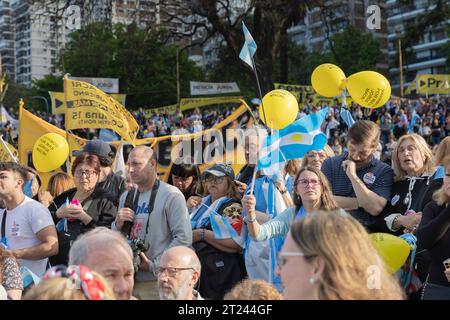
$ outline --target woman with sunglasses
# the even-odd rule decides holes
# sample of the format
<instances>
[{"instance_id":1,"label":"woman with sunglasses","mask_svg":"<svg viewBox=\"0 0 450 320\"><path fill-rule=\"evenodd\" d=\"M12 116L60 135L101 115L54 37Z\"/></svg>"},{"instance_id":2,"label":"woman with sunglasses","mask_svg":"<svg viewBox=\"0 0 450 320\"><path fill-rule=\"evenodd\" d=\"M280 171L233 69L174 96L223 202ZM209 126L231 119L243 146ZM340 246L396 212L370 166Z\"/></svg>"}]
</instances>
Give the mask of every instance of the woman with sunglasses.
<instances>
[{"instance_id":1,"label":"woman with sunglasses","mask_svg":"<svg viewBox=\"0 0 450 320\"><path fill-rule=\"evenodd\" d=\"M292 223L297 219L311 212L319 210L333 210L338 208L333 196L327 180L319 168L308 166L301 169L295 177L294 188L295 193L293 199L295 206L287 209L272 219L261 225L257 220L255 209L256 199L254 195L247 195L243 197L242 202L243 208L247 214L244 220L247 226L250 236L257 241L264 241L279 236L286 236Z\"/></svg>"},{"instance_id":2,"label":"woman with sunglasses","mask_svg":"<svg viewBox=\"0 0 450 320\"><path fill-rule=\"evenodd\" d=\"M396 277L389 273L384 262L374 247L371 240L363 226L359 222L344 211L340 210L335 212L320 211L311 214L295 222L292 226L281 251L278 255L278 267L277 272L280 276L284 287L283 295L286 300L392 300L404 299L403 292Z\"/></svg>"},{"instance_id":3,"label":"woman with sunglasses","mask_svg":"<svg viewBox=\"0 0 450 320\"><path fill-rule=\"evenodd\" d=\"M110 228L111 224L114 220L117 213L117 208L107 192L101 188L96 188L99 177L100 169L101 165L98 156L85 153L81 153L74 161L72 167L72 174L74 178L75 187L66 191L55 198L49 209L55 222L58 231L59 249L58 255L51 257L50 261L52 265L63 264L67 265L70 243L76 239L79 235L88 231L98 226L104 226Z\"/></svg>"}]
</instances>

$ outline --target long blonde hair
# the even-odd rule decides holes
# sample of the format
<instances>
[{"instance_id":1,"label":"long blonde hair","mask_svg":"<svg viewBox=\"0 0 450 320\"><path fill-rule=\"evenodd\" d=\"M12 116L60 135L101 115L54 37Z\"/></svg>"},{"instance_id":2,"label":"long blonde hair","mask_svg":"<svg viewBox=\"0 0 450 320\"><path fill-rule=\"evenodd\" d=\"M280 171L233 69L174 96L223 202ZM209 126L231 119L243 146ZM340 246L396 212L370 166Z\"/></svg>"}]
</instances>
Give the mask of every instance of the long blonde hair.
<instances>
[{"instance_id":1,"label":"long blonde hair","mask_svg":"<svg viewBox=\"0 0 450 320\"><path fill-rule=\"evenodd\" d=\"M367 232L359 222L344 211L320 211L312 213L304 218L298 220L292 225L290 230L292 238L301 251L305 256L306 261L310 262L315 258L323 259L324 265L323 272L319 280L319 300L380 300L385 299L392 300L403 299L404 295L397 279L389 273L387 268L372 243ZM377 275L378 285L375 289L370 286L371 282L369 278L373 274Z\"/></svg>"},{"instance_id":2,"label":"long blonde hair","mask_svg":"<svg viewBox=\"0 0 450 320\"><path fill-rule=\"evenodd\" d=\"M444 204L449 204L450 202L450 198L446 192L444 183L441 188L434 192L433 196L433 200L440 206ZM444 165L444 170L446 170L446 171L450 169L450 155L446 157L445 157L443 161L442 162Z\"/></svg>"},{"instance_id":3,"label":"long blonde hair","mask_svg":"<svg viewBox=\"0 0 450 320\"><path fill-rule=\"evenodd\" d=\"M423 173L429 174L429 175L433 174L435 168L434 165L433 156L432 152L423 137L414 133L412 134L403 135L399 140L395 146L392 155L392 166L395 176L395 181L400 181L404 179L407 175L406 171L402 170L398 155L398 150L402 142L407 139L411 139L414 143L418 149L424 156L424 169Z\"/></svg>"},{"instance_id":4,"label":"long blonde hair","mask_svg":"<svg viewBox=\"0 0 450 320\"><path fill-rule=\"evenodd\" d=\"M439 145L436 152L435 157L435 165L444 165L444 159L448 156L450 155L450 136L448 136L442 140Z\"/></svg>"}]
</instances>

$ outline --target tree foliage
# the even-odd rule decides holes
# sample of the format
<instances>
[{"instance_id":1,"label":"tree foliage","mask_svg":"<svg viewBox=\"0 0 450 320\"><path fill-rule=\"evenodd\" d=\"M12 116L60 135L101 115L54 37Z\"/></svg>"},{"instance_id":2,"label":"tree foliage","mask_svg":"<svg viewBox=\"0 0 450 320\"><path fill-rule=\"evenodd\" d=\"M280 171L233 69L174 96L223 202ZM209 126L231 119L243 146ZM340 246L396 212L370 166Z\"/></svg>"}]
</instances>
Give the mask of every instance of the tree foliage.
<instances>
[{"instance_id":1,"label":"tree foliage","mask_svg":"<svg viewBox=\"0 0 450 320\"><path fill-rule=\"evenodd\" d=\"M333 45L333 51L330 51L333 62L339 65L346 75L350 75L356 72L370 69L373 70L380 59L381 53L379 43L372 34L363 32L350 25L341 33L337 34L332 37Z\"/></svg>"},{"instance_id":2,"label":"tree foliage","mask_svg":"<svg viewBox=\"0 0 450 320\"><path fill-rule=\"evenodd\" d=\"M134 108L138 107L159 106L176 103L177 97L176 86L176 63L177 47L168 45L164 41L164 31L148 31L140 29L134 24L126 26L120 24L112 26L105 23L95 23L71 34L67 45L59 60L59 67L64 73L68 73L72 76L89 77L104 77L119 78L120 91L127 94L127 106ZM185 53L181 53L179 59L181 91L181 96L189 97L189 80L203 80L204 76L202 70L189 60Z\"/></svg>"}]
</instances>

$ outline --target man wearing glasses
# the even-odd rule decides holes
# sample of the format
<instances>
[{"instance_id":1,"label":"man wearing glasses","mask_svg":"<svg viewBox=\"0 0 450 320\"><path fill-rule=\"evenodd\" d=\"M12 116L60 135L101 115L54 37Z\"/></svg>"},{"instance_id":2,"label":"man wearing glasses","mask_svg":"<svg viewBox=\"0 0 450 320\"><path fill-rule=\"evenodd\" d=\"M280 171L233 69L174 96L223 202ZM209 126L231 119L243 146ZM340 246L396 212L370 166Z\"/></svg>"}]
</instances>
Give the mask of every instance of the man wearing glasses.
<instances>
[{"instance_id":1,"label":"man wearing glasses","mask_svg":"<svg viewBox=\"0 0 450 320\"><path fill-rule=\"evenodd\" d=\"M179 246L190 246L192 242L192 231L187 208L184 196L179 189L159 180L157 174L157 165L156 156L152 149L146 146L138 146L131 150L128 159L128 172L133 183L137 185L137 189L128 191L121 196L118 213L115 221L112 225L112 229L118 230L124 233L130 241L138 241L144 243L147 249L139 254L141 260L136 277L135 294L138 298L145 299L152 298L151 294L155 287L155 279L154 274L158 267L161 254L170 247Z\"/></svg>"},{"instance_id":2,"label":"man wearing glasses","mask_svg":"<svg viewBox=\"0 0 450 320\"><path fill-rule=\"evenodd\" d=\"M200 277L201 265L196 253L190 248L182 246L177 246L169 249L162 254L159 267L156 272L158 281L158 287L159 295L161 300L204 300L194 288Z\"/></svg>"},{"instance_id":3,"label":"man wearing glasses","mask_svg":"<svg viewBox=\"0 0 450 320\"><path fill-rule=\"evenodd\" d=\"M362 120L355 123L348 131L348 151L341 155L326 159L323 164L321 169L328 179L332 187L332 191L335 199L339 206L352 214L358 221L364 225L369 232L376 232L380 230L378 226L376 217L380 214L390 197L393 180L393 172L392 168L374 157L380 138L380 129L378 125L370 121Z\"/></svg>"}]
</instances>

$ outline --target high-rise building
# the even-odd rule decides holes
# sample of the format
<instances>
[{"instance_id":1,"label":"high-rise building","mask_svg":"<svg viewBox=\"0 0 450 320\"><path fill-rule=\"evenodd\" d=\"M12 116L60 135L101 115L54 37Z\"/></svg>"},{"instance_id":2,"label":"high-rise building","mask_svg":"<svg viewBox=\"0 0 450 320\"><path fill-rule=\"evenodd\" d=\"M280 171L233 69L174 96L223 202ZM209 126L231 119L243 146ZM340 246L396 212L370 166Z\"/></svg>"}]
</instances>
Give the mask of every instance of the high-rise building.
<instances>
[{"instance_id":1,"label":"high-rise building","mask_svg":"<svg viewBox=\"0 0 450 320\"><path fill-rule=\"evenodd\" d=\"M12 19L12 10L10 5L10 1L0 1L0 52L3 72L5 72L10 80L14 81L15 77L15 68L14 45L15 40L14 37L14 27Z\"/></svg>"},{"instance_id":2,"label":"high-rise building","mask_svg":"<svg viewBox=\"0 0 450 320\"><path fill-rule=\"evenodd\" d=\"M302 44L311 52L326 52L329 48L329 39L334 35L342 32L347 26L351 25L364 32L371 33L378 40L382 54L382 60L376 65L377 69L386 75L388 74L388 67L387 32L385 2L384 0L373 1L363 0L331 0L325 2L326 10L316 7L314 7L307 11L303 21L289 29L288 33L292 36L292 40L297 44ZM370 5L375 5L379 7L380 17L379 28L367 28L367 20L373 12L367 10Z\"/></svg>"},{"instance_id":3,"label":"high-rise building","mask_svg":"<svg viewBox=\"0 0 450 320\"><path fill-rule=\"evenodd\" d=\"M61 49L63 49L68 39L68 35L76 29L69 27L64 15L57 18L55 14L56 5L63 9L67 2L63 1L44 5L40 2L32 4L25 0L12 0L10 1L0 1L0 50L3 60L3 69L20 85L31 86L33 79L40 79L49 74L57 72L57 60ZM130 24L134 22L141 28L165 27L170 30L184 28L180 21L167 21L167 14L178 15L180 6L181 0L167 0L163 6L161 0L86 0L80 9L80 27L95 22L104 22ZM174 39L170 42L180 42L183 47L189 39Z\"/></svg>"},{"instance_id":4,"label":"high-rise building","mask_svg":"<svg viewBox=\"0 0 450 320\"><path fill-rule=\"evenodd\" d=\"M450 17L447 21L443 21L440 25L423 30L419 40L415 43L411 44L406 47L404 41L402 45L403 67L403 82L405 88L413 81L418 74L440 74L445 73L446 59L440 49L444 45L450 41L450 38L446 35L445 28L450 22ZM388 18L387 18L389 34L388 36L389 44L388 44L390 63L390 75L389 79L394 90L398 93L400 85L400 72L398 56L399 41L399 37L404 37L409 27L414 26L419 16L435 8L431 5L429 0L416 0L407 5L403 4L399 1L395 0L387 0L387 6Z\"/></svg>"},{"instance_id":5,"label":"high-rise building","mask_svg":"<svg viewBox=\"0 0 450 320\"><path fill-rule=\"evenodd\" d=\"M10 3L13 11L13 23L15 27L14 33L15 47L15 79L17 83L29 87L34 79L41 79L47 75L56 72L57 58L60 50L64 47L70 30L65 27L64 21L57 19L50 13L38 5L30 3L26 1L17 0Z\"/></svg>"}]
</instances>

